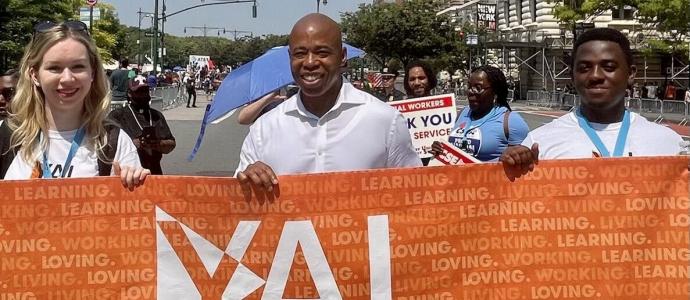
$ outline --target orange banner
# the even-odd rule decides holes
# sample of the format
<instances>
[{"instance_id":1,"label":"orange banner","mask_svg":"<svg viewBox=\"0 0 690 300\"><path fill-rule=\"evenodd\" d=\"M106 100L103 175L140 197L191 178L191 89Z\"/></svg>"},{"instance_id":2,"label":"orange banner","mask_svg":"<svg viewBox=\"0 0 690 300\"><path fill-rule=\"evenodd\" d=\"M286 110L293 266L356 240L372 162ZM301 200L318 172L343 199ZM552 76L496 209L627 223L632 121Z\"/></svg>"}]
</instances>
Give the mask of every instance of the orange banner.
<instances>
[{"instance_id":1,"label":"orange banner","mask_svg":"<svg viewBox=\"0 0 690 300\"><path fill-rule=\"evenodd\" d=\"M298 298L353 299L688 299L689 268L688 157L544 161L529 175L512 183L506 180L500 165L491 164L291 176L280 177L279 197L272 199L247 199L234 179L194 177L154 177L132 193L123 189L117 179L107 178L0 182L0 299L293 299Z\"/></svg>"}]
</instances>

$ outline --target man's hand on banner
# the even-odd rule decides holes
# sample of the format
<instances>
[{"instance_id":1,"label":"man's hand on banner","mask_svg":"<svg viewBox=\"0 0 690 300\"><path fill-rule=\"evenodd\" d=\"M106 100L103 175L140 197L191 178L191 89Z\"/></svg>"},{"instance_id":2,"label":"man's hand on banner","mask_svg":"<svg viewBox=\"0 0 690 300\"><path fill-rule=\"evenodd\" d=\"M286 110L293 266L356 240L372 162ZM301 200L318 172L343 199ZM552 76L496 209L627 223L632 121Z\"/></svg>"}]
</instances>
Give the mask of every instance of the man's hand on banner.
<instances>
[{"instance_id":1,"label":"man's hand on banner","mask_svg":"<svg viewBox=\"0 0 690 300\"><path fill-rule=\"evenodd\" d=\"M278 191L277 187L278 183L277 177L271 167L262 162L258 161L248 166L244 171L237 173L237 178L242 187L243 192L247 195L251 196L251 190L254 188L258 198L265 194L269 194L269 196L277 195Z\"/></svg>"},{"instance_id":2,"label":"man's hand on banner","mask_svg":"<svg viewBox=\"0 0 690 300\"><path fill-rule=\"evenodd\" d=\"M435 156L439 155L443 153L443 150L441 142L437 141L434 141L431 146L431 150L428 152L431 154L434 156Z\"/></svg>"},{"instance_id":3,"label":"man's hand on banner","mask_svg":"<svg viewBox=\"0 0 690 300\"><path fill-rule=\"evenodd\" d=\"M136 186L137 187L144 184L146 177L151 174L150 170L143 168L139 168L128 166L120 166L119 162L114 162L113 165L115 175L120 177L123 186L127 188L132 192Z\"/></svg>"},{"instance_id":4,"label":"man's hand on banner","mask_svg":"<svg viewBox=\"0 0 690 300\"><path fill-rule=\"evenodd\" d=\"M509 180L512 181L533 170L536 164L538 164L538 157L539 153L538 144L534 143L531 148L531 149L521 145L508 146L499 159L503 164L505 173Z\"/></svg>"}]
</instances>

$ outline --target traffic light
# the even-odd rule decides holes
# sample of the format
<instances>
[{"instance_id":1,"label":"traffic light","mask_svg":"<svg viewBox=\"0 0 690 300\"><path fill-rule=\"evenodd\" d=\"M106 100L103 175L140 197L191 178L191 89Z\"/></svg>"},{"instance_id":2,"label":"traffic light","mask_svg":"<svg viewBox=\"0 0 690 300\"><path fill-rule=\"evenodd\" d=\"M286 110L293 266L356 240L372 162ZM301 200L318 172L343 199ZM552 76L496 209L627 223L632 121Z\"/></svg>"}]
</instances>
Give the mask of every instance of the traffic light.
<instances>
[{"instance_id":1,"label":"traffic light","mask_svg":"<svg viewBox=\"0 0 690 300\"><path fill-rule=\"evenodd\" d=\"M252 18L257 18L257 10L256 1L254 1L252 8Z\"/></svg>"}]
</instances>

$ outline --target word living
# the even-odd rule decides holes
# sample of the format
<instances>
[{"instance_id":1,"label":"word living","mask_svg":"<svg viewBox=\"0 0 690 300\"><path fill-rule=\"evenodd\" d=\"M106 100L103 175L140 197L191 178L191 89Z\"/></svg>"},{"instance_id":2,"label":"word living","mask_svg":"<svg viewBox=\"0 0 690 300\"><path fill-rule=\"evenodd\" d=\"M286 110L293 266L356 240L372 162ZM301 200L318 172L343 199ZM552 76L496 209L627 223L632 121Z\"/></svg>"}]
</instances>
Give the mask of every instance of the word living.
<instances>
[{"instance_id":1,"label":"word living","mask_svg":"<svg viewBox=\"0 0 690 300\"><path fill-rule=\"evenodd\" d=\"M158 250L158 274L166 274L166 276L158 276L157 287L159 299L177 299L197 298L201 293L202 299L243 299L251 295L256 296L257 290L264 286L260 299L281 299L287 286L290 272L298 247L300 248L317 292L324 299L342 299L333 270L330 266L311 220L285 221L266 278L261 277L242 264L243 258L250 247L260 239L257 232L263 221L240 221L234 231L225 249L219 249L209 241L157 207L156 209ZM391 260L388 215L368 216L366 234L369 254L370 284L381 288L372 292L371 299L392 299L391 276ZM160 224L165 222L178 222L191 244L184 250L192 250L199 256L207 273L202 276L194 276L194 271L177 254L171 243L171 236ZM221 270L225 256L235 260L237 267L233 270ZM214 287L201 289L197 287L210 285ZM226 272L233 272L230 276L223 276Z\"/></svg>"}]
</instances>

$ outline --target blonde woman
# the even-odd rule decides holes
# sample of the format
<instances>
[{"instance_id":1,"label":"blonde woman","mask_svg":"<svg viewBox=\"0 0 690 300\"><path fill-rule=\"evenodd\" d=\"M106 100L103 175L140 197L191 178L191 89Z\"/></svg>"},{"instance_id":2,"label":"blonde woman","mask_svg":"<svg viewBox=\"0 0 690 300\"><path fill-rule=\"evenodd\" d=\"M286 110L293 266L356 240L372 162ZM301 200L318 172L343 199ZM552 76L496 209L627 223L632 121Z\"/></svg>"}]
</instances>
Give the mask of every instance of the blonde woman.
<instances>
[{"instance_id":1,"label":"blonde woman","mask_svg":"<svg viewBox=\"0 0 690 300\"><path fill-rule=\"evenodd\" d=\"M150 171L141 167L136 148L128 135L117 128L106 130L104 123L110 99L107 81L97 49L86 28L85 23L71 21L62 23L46 22L36 25L33 40L28 44L20 65L20 76L14 100L11 104L12 114L8 122L13 130L11 140L12 146L20 150L10 166L5 179L88 177L103 175L119 175L124 186L132 188L142 183Z\"/></svg>"}]
</instances>

